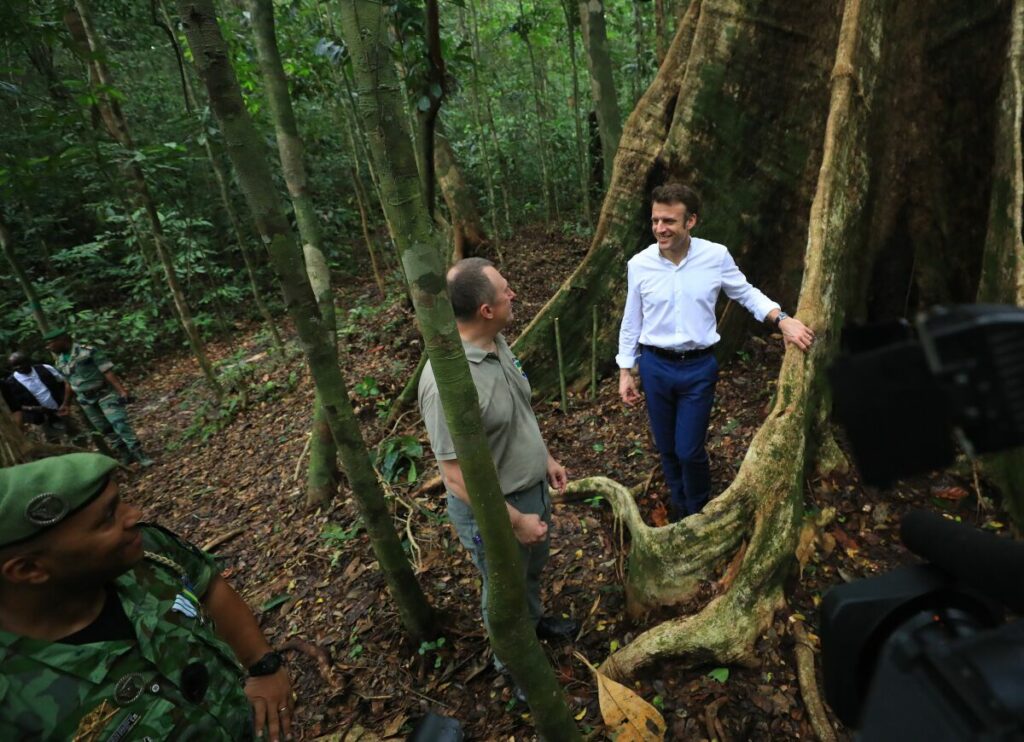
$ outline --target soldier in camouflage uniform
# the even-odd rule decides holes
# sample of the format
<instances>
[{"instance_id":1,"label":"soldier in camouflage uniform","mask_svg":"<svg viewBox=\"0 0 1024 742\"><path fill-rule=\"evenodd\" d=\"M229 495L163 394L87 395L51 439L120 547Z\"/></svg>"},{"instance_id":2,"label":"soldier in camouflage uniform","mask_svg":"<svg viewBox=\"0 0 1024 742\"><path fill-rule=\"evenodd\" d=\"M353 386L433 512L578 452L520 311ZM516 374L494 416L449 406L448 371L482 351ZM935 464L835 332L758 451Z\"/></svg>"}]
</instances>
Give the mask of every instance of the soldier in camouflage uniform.
<instances>
[{"instance_id":1,"label":"soldier in camouflage uniform","mask_svg":"<svg viewBox=\"0 0 1024 742\"><path fill-rule=\"evenodd\" d=\"M125 463L137 461L143 466L149 466L154 463L143 451L136 435L128 420L125 406L131 399L122 382L113 370L113 364L103 352L93 347L73 343L66 330L61 328L45 334L43 338L50 350L56 354L55 366L65 378L65 396L61 409L65 414L72 398L76 398L82 410L91 423L108 441Z\"/></svg>"},{"instance_id":2,"label":"soldier in camouflage uniform","mask_svg":"<svg viewBox=\"0 0 1024 742\"><path fill-rule=\"evenodd\" d=\"M96 453L75 453L0 470L0 740L183 740L222 741L249 740L268 731L271 740L291 739L292 692L280 656L271 651L251 610L218 573L213 558L160 527L141 523L138 509L120 500L112 474L118 463Z\"/></svg>"}]
</instances>

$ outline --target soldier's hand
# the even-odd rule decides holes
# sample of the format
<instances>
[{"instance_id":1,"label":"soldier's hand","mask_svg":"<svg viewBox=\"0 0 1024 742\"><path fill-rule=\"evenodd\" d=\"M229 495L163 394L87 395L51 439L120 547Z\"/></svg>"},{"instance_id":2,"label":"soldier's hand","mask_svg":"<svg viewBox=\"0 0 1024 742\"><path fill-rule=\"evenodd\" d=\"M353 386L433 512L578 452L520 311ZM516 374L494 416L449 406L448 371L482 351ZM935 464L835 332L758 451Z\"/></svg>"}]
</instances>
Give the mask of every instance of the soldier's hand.
<instances>
[{"instance_id":1,"label":"soldier's hand","mask_svg":"<svg viewBox=\"0 0 1024 742\"><path fill-rule=\"evenodd\" d=\"M62 405L57 409L56 414L61 417L69 415L70 411L69 407L66 405Z\"/></svg>"},{"instance_id":2,"label":"soldier's hand","mask_svg":"<svg viewBox=\"0 0 1024 742\"><path fill-rule=\"evenodd\" d=\"M254 728L258 738L264 738L264 731L268 731L270 742L278 742L292 739L292 728L291 721L293 705L292 691L286 669L282 667L275 674L249 678L245 685L245 692L253 707L254 713Z\"/></svg>"},{"instance_id":3,"label":"soldier's hand","mask_svg":"<svg viewBox=\"0 0 1024 742\"><path fill-rule=\"evenodd\" d=\"M519 518L513 523L513 529L518 541L524 545L531 546L543 542L547 535L548 527L547 523L543 521L538 514L533 513L529 514L521 514Z\"/></svg>"}]
</instances>

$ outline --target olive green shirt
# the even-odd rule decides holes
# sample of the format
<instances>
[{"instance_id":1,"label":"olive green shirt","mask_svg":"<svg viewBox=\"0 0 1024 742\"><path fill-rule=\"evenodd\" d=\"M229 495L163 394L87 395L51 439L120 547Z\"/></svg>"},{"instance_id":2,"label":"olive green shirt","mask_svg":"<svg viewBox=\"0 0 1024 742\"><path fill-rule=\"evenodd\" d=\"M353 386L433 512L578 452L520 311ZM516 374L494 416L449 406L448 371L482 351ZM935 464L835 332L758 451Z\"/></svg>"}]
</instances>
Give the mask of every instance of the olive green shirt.
<instances>
[{"instance_id":1,"label":"olive green shirt","mask_svg":"<svg viewBox=\"0 0 1024 742\"><path fill-rule=\"evenodd\" d=\"M143 541L147 556L113 583L134 634L133 638L74 645L28 638L0 631L0 740L164 740L231 741L252 739L251 706L243 690L244 673L230 647L215 635L210 619L203 612L201 600L217 570L211 557L159 527L143 526Z\"/></svg>"},{"instance_id":2,"label":"olive green shirt","mask_svg":"<svg viewBox=\"0 0 1024 742\"><path fill-rule=\"evenodd\" d=\"M531 388L521 365L512 353L502 335L495 338L497 349L493 354L467 342L463 344L478 397L481 416L503 494L508 495L535 485L546 477L548 452L531 405ZM432 368L429 362L424 367L418 390L421 412L437 461L456 460L454 444L446 422Z\"/></svg>"},{"instance_id":3,"label":"olive green shirt","mask_svg":"<svg viewBox=\"0 0 1024 742\"><path fill-rule=\"evenodd\" d=\"M97 392L105 389L110 385L103 373L112 369L114 365L101 350L75 343L69 352L60 354L57 358L54 365L67 380L77 396L97 397Z\"/></svg>"}]
</instances>

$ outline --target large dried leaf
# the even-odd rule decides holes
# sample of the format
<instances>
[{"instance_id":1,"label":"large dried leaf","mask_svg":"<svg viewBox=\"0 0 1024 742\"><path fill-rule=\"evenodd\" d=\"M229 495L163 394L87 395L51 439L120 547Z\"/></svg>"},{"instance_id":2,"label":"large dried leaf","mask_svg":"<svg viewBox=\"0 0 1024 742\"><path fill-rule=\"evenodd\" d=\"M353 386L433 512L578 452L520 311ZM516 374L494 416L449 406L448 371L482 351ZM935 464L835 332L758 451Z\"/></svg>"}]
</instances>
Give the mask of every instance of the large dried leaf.
<instances>
[{"instance_id":1,"label":"large dried leaf","mask_svg":"<svg viewBox=\"0 0 1024 742\"><path fill-rule=\"evenodd\" d=\"M605 723L617 742L663 742L667 727L663 717L654 707L628 688L602 674L579 653L574 653L593 673L598 685L600 709Z\"/></svg>"}]
</instances>

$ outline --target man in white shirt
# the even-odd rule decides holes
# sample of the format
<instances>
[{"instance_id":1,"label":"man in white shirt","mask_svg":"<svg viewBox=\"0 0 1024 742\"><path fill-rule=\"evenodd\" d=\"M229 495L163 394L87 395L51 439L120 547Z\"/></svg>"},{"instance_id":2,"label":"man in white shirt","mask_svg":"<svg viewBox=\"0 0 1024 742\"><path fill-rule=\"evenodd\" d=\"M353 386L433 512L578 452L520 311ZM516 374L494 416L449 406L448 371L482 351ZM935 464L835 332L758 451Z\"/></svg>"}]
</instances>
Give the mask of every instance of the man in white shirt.
<instances>
[{"instance_id":1,"label":"man in white shirt","mask_svg":"<svg viewBox=\"0 0 1024 742\"><path fill-rule=\"evenodd\" d=\"M646 397L648 414L670 493L670 519L674 521L700 511L710 497L710 474L705 442L719 368L712 349L719 339L714 308L720 291L746 308L758 320L777 326L785 341L806 352L814 340L813 332L748 282L725 246L690 235L698 220L701 198L691 189L675 182L656 187L652 194L652 231L657 241L629 259L627 270L627 298L620 330L617 363L620 368L619 394L628 406L641 399L631 369L639 359L639 373Z\"/></svg>"},{"instance_id":2,"label":"man in white shirt","mask_svg":"<svg viewBox=\"0 0 1024 742\"><path fill-rule=\"evenodd\" d=\"M30 357L21 351L9 355L8 361L14 372L3 382L3 396L16 423L40 425L47 440L57 440L66 428L62 419L67 415L67 409L62 407L64 399L64 378L57 369L47 364L32 364Z\"/></svg>"}]
</instances>

